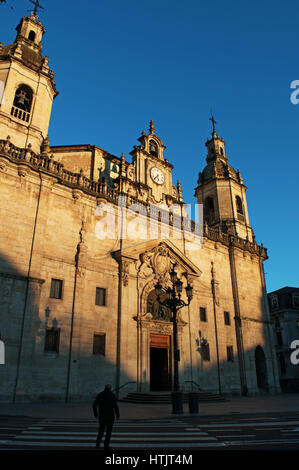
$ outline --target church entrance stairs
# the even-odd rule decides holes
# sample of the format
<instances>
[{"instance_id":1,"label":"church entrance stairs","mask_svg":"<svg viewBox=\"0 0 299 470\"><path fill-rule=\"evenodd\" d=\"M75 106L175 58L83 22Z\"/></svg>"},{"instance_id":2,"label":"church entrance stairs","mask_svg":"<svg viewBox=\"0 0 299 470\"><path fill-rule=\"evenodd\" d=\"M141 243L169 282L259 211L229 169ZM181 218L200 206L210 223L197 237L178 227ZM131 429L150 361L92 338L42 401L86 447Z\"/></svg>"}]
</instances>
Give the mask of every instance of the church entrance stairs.
<instances>
[{"instance_id":1,"label":"church entrance stairs","mask_svg":"<svg viewBox=\"0 0 299 470\"><path fill-rule=\"evenodd\" d=\"M138 403L149 404L171 404L172 401L171 392L130 392L123 398L118 401L123 402ZM228 400L223 396L215 393L209 392L202 391L198 392L198 402L223 402ZM188 404L188 394L187 391L184 395L184 402Z\"/></svg>"}]
</instances>

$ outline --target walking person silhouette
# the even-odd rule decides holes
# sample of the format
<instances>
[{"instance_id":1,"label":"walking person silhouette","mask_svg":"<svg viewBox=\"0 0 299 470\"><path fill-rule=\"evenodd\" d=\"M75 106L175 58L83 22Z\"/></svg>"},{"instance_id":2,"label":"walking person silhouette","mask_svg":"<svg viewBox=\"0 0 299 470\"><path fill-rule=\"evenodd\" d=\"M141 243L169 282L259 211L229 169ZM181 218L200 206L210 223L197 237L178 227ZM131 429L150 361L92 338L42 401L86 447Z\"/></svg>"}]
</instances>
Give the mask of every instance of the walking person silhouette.
<instances>
[{"instance_id":1,"label":"walking person silhouette","mask_svg":"<svg viewBox=\"0 0 299 470\"><path fill-rule=\"evenodd\" d=\"M117 404L117 400L114 394L111 390L111 384L107 383L104 390L97 395L93 403L93 411L95 418L99 418L99 426L97 438L96 443L96 448L100 447L101 441L106 428L106 431L104 445L105 450L110 449L109 445L113 426L115 417L119 420L119 409Z\"/></svg>"}]
</instances>

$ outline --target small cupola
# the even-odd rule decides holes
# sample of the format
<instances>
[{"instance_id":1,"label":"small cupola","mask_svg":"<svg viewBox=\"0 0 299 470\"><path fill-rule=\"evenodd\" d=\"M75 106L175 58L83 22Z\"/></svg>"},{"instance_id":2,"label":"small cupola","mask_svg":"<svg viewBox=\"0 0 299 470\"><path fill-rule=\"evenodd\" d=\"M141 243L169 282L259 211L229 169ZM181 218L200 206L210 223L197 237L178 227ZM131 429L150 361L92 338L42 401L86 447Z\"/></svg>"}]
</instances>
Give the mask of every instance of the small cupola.
<instances>
[{"instance_id":1,"label":"small cupola","mask_svg":"<svg viewBox=\"0 0 299 470\"><path fill-rule=\"evenodd\" d=\"M143 149L149 155L154 158L161 159L159 160L164 160L163 156L163 152L166 148L163 144L161 140L155 133L155 130L154 123L151 119L149 128L149 132L148 136L143 130L141 137L138 140L140 141Z\"/></svg>"},{"instance_id":2,"label":"small cupola","mask_svg":"<svg viewBox=\"0 0 299 470\"><path fill-rule=\"evenodd\" d=\"M33 13L28 17L23 17L20 22L16 28L17 33L17 39L16 37L17 42L24 41L29 46L41 48L41 44L43 35L45 34L45 30L41 22L42 21L38 21L38 16Z\"/></svg>"},{"instance_id":3,"label":"small cupola","mask_svg":"<svg viewBox=\"0 0 299 470\"><path fill-rule=\"evenodd\" d=\"M227 163L228 159L225 152L225 142L223 139L219 137L215 127L216 122L213 116L210 119L213 125L212 136L212 138L207 140L206 144L205 144L208 150L208 154L206 159L207 163L214 162L218 160L222 160L223 162Z\"/></svg>"}]
</instances>

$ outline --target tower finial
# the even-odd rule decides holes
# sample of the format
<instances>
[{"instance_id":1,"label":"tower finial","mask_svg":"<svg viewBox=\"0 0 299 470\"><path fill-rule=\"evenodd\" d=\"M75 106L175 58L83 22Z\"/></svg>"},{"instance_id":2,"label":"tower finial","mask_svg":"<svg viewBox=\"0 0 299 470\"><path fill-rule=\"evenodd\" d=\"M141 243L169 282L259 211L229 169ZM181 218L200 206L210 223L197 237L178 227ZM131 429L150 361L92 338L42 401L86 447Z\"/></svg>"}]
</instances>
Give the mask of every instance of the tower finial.
<instances>
[{"instance_id":1,"label":"tower finial","mask_svg":"<svg viewBox=\"0 0 299 470\"><path fill-rule=\"evenodd\" d=\"M150 122L150 129L149 127L150 134L154 134L155 130L154 125L154 123L152 119Z\"/></svg>"},{"instance_id":2,"label":"tower finial","mask_svg":"<svg viewBox=\"0 0 299 470\"><path fill-rule=\"evenodd\" d=\"M44 11L44 7L40 5L39 0L29 0L33 5L34 3L35 8L34 6L33 14L36 15L37 15L38 11L38 9L43 9Z\"/></svg>"},{"instance_id":3,"label":"tower finial","mask_svg":"<svg viewBox=\"0 0 299 470\"><path fill-rule=\"evenodd\" d=\"M216 131L215 126L216 122L212 113L212 110L211 112L211 118L209 119L212 123L213 127L213 133L217 132Z\"/></svg>"}]
</instances>

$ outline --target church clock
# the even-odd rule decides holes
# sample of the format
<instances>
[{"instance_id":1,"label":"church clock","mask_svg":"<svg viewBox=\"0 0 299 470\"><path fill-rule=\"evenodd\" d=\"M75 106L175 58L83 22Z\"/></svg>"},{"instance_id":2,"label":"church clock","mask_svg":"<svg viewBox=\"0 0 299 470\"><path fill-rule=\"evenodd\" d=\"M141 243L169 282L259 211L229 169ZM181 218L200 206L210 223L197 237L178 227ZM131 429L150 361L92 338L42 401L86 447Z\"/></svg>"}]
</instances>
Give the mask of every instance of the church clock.
<instances>
[{"instance_id":1,"label":"church clock","mask_svg":"<svg viewBox=\"0 0 299 470\"><path fill-rule=\"evenodd\" d=\"M155 167L152 167L150 173L152 180L157 184L161 185L164 183L165 179L165 177L162 171L159 169Z\"/></svg>"}]
</instances>

